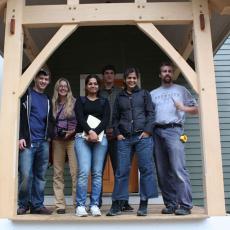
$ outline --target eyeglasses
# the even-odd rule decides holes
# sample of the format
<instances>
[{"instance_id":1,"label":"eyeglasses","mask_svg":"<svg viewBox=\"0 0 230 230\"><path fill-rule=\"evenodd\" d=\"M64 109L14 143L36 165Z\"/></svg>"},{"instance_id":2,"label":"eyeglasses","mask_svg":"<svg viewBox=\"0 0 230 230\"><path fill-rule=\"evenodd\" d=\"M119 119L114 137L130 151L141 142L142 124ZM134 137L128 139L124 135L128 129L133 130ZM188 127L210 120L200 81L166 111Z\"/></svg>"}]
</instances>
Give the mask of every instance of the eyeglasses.
<instances>
[{"instance_id":1,"label":"eyeglasses","mask_svg":"<svg viewBox=\"0 0 230 230\"><path fill-rule=\"evenodd\" d=\"M59 85L59 88L67 88L68 90L68 86L66 85Z\"/></svg>"}]
</instances>

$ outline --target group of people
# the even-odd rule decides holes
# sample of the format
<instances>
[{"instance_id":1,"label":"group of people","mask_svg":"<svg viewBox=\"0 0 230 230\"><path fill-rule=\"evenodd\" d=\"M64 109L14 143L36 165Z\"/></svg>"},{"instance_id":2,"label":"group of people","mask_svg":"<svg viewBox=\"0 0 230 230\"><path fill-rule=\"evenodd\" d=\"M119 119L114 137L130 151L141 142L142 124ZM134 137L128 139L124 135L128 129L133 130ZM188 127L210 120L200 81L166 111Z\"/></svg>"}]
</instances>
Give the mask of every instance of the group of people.
<instances>
[{"instance_id":1,"label":"group of people","mask_svg":"<svg viewBox=\"0 0 230 230\"><path fill-rule=\"evenodd\" d=\"M194 114L198 112L196 101L185 87L173 83L173 66L171 62L163 62L160 67L159 76L161 80L161 86L150 93L138 86L139 72L135 67L127 68L124 73L124 88L115 87L116 69L111 65L105 66L102 71L104 87L101 87L99 76L91 74L85 78L85 88L86 96L74 98L72 94L71 87L67 79L61 77L55 84L52 102L44 92L50 81L49 73L43 69L38 72L34 79L34 88L29 88L21 100L19 147L19 171L18 204L17 215L26 214L29 209L31 214L49 214L53 212L44 206L45 175L49 160L49 142L52 141L53 164L54 168L53 183L56 210L57 214L64 214L66 210L64 191L64 168L67 154L72 182L73 207L75 207L77 216L86 216L90 213L94 216L101 216L102 194L102 178L108 153L109 154L114 174L115 180L112 196L112 205L106 216L113 216L119 215L124 211L134 211L129 202L129 193L128 188L129 176L133 154L137 154L138 167L140 175L139 189L140 203L137 212L138 216L147 216L148 199L158 197L157 184L155 179L154 162L155 162L159 187L161 191L165 206L162 210L162 214L187 215L191 213L192 203L191 185L188 172L185 165L184 145L181 140L186 113ZM86 208L86 204L88 185L88 177L91 172L91 190L89 209Z\"/></svg>"}]
</instances>

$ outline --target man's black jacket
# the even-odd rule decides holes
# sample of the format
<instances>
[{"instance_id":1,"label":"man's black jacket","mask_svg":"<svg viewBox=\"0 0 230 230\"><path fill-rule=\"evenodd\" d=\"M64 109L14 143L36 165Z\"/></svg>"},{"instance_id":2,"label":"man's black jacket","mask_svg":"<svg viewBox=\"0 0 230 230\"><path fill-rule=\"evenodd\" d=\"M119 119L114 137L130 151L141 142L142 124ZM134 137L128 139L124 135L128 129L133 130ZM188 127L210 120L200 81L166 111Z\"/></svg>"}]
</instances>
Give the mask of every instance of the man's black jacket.
<instances>
[{"instance_id":1,"label":"man's black jacket","mask_svg":"<svg viewBox=\"0 0 230 230\"><path fill-rule=\"evenodd\" d=\"M21 97L20 110L20 119L19 136L19 140L21 139L25 139L27 147L29 147L31 144L31 139L29 119L31 107L31 89L28 89L25 94ZM52 114L52 105L51 101L47 95L48 104L47 102L48 108L47 112L48 110L46 122L45 141L46 140L53 137L53 130L54 120Z\"/></svg>"}]
</instances>

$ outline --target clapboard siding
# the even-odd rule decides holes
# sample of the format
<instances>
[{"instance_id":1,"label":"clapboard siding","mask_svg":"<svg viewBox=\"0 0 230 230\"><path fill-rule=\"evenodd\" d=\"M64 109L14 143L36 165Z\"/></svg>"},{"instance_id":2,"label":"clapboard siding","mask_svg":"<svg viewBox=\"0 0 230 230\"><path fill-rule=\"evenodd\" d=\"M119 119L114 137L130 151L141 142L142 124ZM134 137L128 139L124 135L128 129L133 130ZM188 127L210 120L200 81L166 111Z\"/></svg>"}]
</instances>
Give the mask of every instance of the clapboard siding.
<instances>
[{"instance_id":1,"label":"clapboard siding","mask_svg":"<svg viewBox=\"0 0 230 230\"><path fill-rule=\"evenodd\" d=\"M216 54L214 58L215 65L216 83L217 89L218 105L219 113L220 129L221 137L222 157L224 177L224 182L226 207L227 211L230 211L230 38L228 38Z\"/></svg>"}]
</instances>

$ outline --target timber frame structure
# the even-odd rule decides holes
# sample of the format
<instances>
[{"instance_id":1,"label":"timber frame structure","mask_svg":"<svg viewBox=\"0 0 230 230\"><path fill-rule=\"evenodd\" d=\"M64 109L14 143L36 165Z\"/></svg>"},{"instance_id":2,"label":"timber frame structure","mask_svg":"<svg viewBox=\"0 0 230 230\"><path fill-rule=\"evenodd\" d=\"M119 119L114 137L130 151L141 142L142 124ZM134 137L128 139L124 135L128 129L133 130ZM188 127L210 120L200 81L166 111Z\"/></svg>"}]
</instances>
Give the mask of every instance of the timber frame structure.
<instances>
[{"instance_id":1,"label":"timber frame structure","mask_svg":"<svg viewBox=\"0 0 230 230\"><path fill-rule=\"evenodd\" d=\"M144 0L136 0L132 3L108 4L80 4L78 0L67 0L67 4L61 5L46 5L26 6L25 0L9 0L0 2L0 12L4 10L6 2L5 19L4 73L1 103L1 116L0 125L1 129L0 146L0 217L15 218L17 205L17 189L18 165L17 161L18 151L17 147L19 115L19 102L21 96L29 85L37 71L44 65L46 61L59 46L80 26L121 25L135 25L159 46L178 67L191 87L199 96L200 118L203 154L205 205L206 215L211 216L225 215L224 189L221 154L220 137L214 67L209 14L209 0L192 0L188 2L148 2ZM44 28L57 26L61 27L39 54L30 56L31 64L22 75L22 65L23 43L25 39L29 39L26 32L28 28L40 27ZM155 25L173 25L189 24L193 25L193 48L189 40L187 50L184 50L184 55L179 53L160 32ZM191 68L185 60L194 49L196 72ZM230 12L229 4L223 11Z\"/></svg>"}]
</instances>

